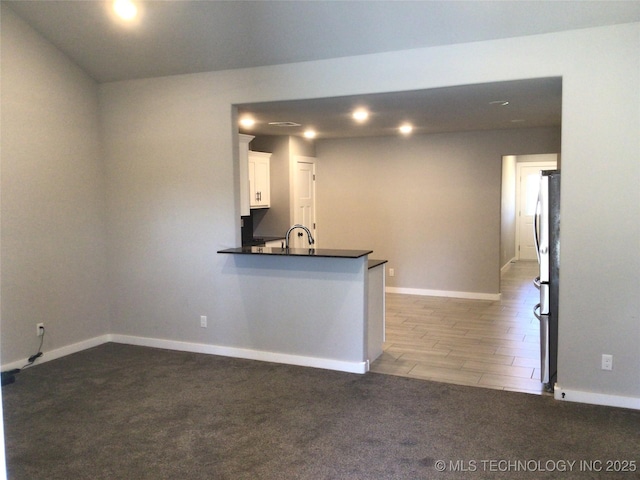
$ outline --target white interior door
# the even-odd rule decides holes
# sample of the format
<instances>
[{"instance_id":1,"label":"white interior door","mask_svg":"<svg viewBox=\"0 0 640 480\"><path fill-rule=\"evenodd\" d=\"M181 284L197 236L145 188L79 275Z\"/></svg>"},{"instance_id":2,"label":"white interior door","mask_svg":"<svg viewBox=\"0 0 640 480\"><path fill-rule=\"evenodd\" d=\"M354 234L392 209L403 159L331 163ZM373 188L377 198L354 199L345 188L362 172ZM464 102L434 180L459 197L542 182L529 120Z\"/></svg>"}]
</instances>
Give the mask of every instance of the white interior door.
<instances>
[{"instance_id":1,"label":"white interior door","mask_svg":"<svg viewBox=\"0 0 640 480\"><path fill-rule=\"evenodd\" d=\"M557 162L546 162L524 163L518 164L518 181L517 185L518 193L518 220L516 242L516 252L519 260L537 260L533 231L533 223L539 187L540 170L551 170L556 168Z\"/></svg>"},{"instance_id":2,"label":"white interior door","mask_svg":"<svg viewBox=\"0 0 640 480\"><path fill-rule=\"evenodd\" d=\"M295 160L294 187L294 201L293 224L301 224L309 228L316 242L313 246L317 248L317 239L315 213L315 158L297 156ZM291 233L290 247L297 248L309 248L308 238L300 228ZM298 233L303 233L303 236L299 236Z\"/></svg>"}]
</instances>

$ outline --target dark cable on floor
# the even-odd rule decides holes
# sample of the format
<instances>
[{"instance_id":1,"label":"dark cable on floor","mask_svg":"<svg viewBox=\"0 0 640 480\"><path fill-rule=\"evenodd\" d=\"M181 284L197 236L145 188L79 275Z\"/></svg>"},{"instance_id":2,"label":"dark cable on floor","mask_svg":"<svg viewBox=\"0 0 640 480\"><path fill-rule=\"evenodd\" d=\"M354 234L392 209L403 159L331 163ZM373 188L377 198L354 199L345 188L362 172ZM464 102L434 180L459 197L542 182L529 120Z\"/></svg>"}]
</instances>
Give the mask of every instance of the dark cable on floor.
<instances>
[{"instance_id":1,"label":"dark cable on floor","mask_svg":"<svg viewBox=\"0 0 640 480\"><path fill-rule=\"evenodd\" d=\"M20 369L15 369L7 371L1 372L1 385L4 386L15 382L15 375L21 371Z\"/></svg>"},{"instance_id":2,"label":"dark cable on floor","mask_svg":"<svg viewBox=\"0 0 640 480\"><path fill-rule=\"evenodd\" d=\"M36 354L32 355L28 358L28 363L21 368L24 369L30 367L35 361L43 355L42 350L44 338L46 332L45 328L41 326L41 331L42 333L40 343L38 350ZM1 385L4 386L15 382L15 375L21 372L21 369L12 369L12 370L1 372Z\"/></svg>"},{"instance_id":3,"label":"dark cable on floor","mask_svg":"<svg viewBox=\"0 0 640 480\"><path fill-rule=\"evenodd\" d=\"M1 385L4 386L15 382L15 375L21 372L21 369L12 369L12 370L1 372ZM44 338L46 331L44 327L41 327L42 333L39 347L37 353L33 355L28 358L28 362L22 369L30 367L35 361L43 355L42 350Z\"/></svg>"},{"instance_id":4,"label":"dark cable on floor","mask_svg":"<svg viewBox=\"0 0 640 480\"><path fill-rule=\"evenodd\" d=\"M40 343L37 353L33 355L28 358L28 362L24 367L23 365L22 369L30 367L35 361L36 359L41 357L43 355L42 350L43 343L46 332L46 330L43 326L39 328L41 328L42 332Z\"/></svg>"}]
</instances>

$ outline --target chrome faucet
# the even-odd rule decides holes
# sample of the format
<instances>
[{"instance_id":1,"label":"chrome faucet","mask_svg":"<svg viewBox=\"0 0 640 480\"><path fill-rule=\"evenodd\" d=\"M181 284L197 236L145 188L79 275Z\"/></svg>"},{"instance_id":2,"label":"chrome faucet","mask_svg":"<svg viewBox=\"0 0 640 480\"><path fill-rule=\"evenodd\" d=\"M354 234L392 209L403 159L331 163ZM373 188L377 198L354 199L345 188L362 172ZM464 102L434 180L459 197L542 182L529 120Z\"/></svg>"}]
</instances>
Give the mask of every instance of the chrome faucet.
<instances>
[{"instance_id":1,"label":"chrome faucet","mask_svg":"<svg viewBox=\"0 0 640 480\"><path fill-rule=\"evenodd\" d=\"M299 224L295 224L287 231L285 239L285 248L288 249L289 247L289 240L290 234L294 229L299 228L303 229L307 234L308 236L308 240L310 245L314 245L314 239L310 231L306 226ZM301 232L299 235L302 236Z\"/></svg>"}]
</instances>

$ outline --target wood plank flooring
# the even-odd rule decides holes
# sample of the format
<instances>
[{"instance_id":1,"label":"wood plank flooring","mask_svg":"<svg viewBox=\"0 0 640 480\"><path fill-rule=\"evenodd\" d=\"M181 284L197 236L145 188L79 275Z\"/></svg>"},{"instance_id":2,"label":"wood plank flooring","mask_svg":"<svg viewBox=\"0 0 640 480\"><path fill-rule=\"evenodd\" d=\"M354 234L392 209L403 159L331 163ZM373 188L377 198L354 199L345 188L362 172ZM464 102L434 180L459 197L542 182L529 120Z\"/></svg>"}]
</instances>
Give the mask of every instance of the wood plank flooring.
<instances>
[{"instance_id":1,"label":"wood plank flooring","mask_svg":"<svg viewBox=\"0 0 640 480\"><path fill-rule=\"evenodd\" d=\"M383 354L370 366L373 372L466 385L538 394L545 393L540 381L539 324L532 312L534 306L539 300L539 294L532 282L538 271L537 262L515 262L501 277L501 301L492 301L394 294L386 293L386 340L383 347Z\"/></svg>"}]
</instances>

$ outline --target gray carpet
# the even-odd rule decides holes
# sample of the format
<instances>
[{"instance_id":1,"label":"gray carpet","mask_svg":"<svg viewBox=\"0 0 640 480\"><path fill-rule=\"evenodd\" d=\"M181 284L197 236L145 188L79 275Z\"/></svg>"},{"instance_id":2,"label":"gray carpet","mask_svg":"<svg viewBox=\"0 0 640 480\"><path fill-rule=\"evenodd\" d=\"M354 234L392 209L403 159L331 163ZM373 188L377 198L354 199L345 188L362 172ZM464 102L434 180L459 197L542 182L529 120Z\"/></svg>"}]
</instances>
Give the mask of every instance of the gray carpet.
<instances>
[{"instance_id":1,"label":"gray carpet","mask_svg":"<svg viewBox=\"0 0 640 480\"><path fill-rule=\"evenodd\" d=\"M116 344L107 344L27 369L18 375L16 383L3 388L7 461L10 480L35 479L363 479L518 478L638 478L638 472L614 474L604 472L609 460L640 462L640 411L559 402L546 397L437 383L371 373L360 375ZM595 471L587 472L583 460Z\"/></svg>"}]
</instances>

